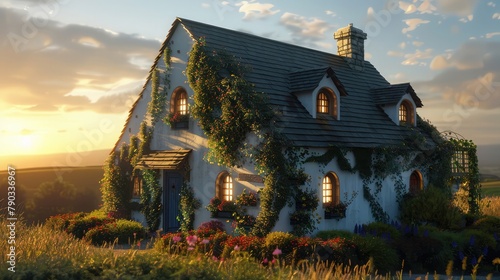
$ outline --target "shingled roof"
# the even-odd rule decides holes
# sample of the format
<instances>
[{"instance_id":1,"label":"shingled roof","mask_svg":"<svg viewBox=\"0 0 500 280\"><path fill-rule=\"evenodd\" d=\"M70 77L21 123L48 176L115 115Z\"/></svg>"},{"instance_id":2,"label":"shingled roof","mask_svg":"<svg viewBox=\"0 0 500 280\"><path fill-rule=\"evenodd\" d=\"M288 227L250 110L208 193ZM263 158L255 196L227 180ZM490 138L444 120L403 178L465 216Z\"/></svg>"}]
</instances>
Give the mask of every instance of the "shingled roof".
<instances>
[{"instance_id":1,"label":"shingled roof","mask_svg":"<svg viewBox=\"0 0 500 280\"><path fill-rule=\"evenodd\" d=\"M372 89L370 91L374 99L375 104L380 105L395 104L400 101L404 94L410 94L417 107L422 107L423 105L420 99L415 92L409 83L403 83L399 84L391 85L388 87Z\"/></svg>"},{"instance_id":2,"label":"shingled roof","mask_svg":"<svg viewBox=\"0 0 500 280\"><path fill-rule=\"evenodd\" d=\"M350 66L347 59L332 53L324 52L265 38L242 32L226 29L178 17L174 22L153 66L161 57L163 50L179 24L187 31L194 40L203 38L209 48L226 50L252 70L244 77L255 86L255 90L266 94L271 105L281 112L277 124L283 133L294 145L304 147L329 147L333 145L348 147L359 147L368 148L397 145L409 138L411 132L409 128L395 124L380 107L381 102L386 102L384 94L388 93L387 97L391 102L404 91L398 86L392 86L369 61L365 61L363 71L356 70ZM326 72L341 92L339 105L340 121L328 116L313 118L297 98L293 92L312 90ZM407 84L420 107L421 103L409 84Z\"/></svg>"},{"instance_id":3,"label":"shingled roof","mask_svg":"<svg viewBox=\"0 0 500 280\"><path fill-rule=\"evenodd\" d=\"M246 76L247 80L255 85L256 91L263 92L268 96L271 105L278 107L283 113L280 117L278 125L282 128L284 135L296 145L306 147L327 147L333 145L349 147L375 147L400 144L408 137L409 129L395 124L376 103L375 99L382 100L384 89L391 89L391 85L376 69L370 62L365 61L363 71L359 71L350 67L346 59L335 54L315 50L252 35L209 25L185 19L178 18L176 22L181 24L191 35L193 39L204 38L207 46L218 49L223 49L231 53L243 63L250 66L252 70ZM345 91L346 95L340 97L340 121L332 118L313 118L294 95L294 91L311 89L327 69L331 69ZM373 94L372 89L379 89L378 94Z\"/></svg>"}]
</instances>

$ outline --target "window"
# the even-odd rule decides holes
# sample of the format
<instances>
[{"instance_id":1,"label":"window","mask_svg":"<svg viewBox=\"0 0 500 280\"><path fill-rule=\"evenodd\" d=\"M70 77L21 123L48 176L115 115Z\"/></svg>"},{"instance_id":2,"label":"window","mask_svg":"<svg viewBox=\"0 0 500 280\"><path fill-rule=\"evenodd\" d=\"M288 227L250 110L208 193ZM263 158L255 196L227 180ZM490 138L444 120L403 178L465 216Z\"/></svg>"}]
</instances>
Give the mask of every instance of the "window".
<instances>
[{"instance_id":1,"label":"window","mask_svg":"<svg viewBox=\"0 0 500 280\"><path fill-rule=\"evenodd\" d=\"M410 176L409 192L412 193L416 193L423 189L423 182L421 173L415 169Z\"/></svg>"},{"instance_id":2,"label":"window","mask_svg":"<svg viewBox=\"0 0 500 280\"><path fill-rule=\"evenodd\" d=\"M323 178L322 183L322 187L323 203L327 203L332 202L336 204L340 203L340 193L339 182L337 177L334 173L330 172Z\"/></svg>"},{"instance_id":3,"label":"window","mask_svg":"<svg viewBox=\"0 0 500 280\"><path fill-rule=\"evenodd\" d=\"M141 195L142 191L142 178L139 176L135 176L133 180L133 197L139 197Z\"/></svg>"},{"instance_id":4,"label":"window","mask_svg":"<svg viewBox=\"0 0 500 280\"><path fill-rule=\"evenodd\" d=\"M332 90L326 88L322 88L319 92L317 96L317 113L322 114L328 114L337 117L337 102L336 97Z\"/></svg>"},{"instance_id":5,"label":"window","mask_svg":"<svg viewBox=\"0 0 500 280\"><path fill-rule=\"evenodd\" d=\"M406 100L404 100L401 104L399 108L399 122L401 125L414 124L413 109L411 103Z\"/></svg>"},{"instance_id":6,"label":"window","mask_svg":"<svg viewBox=\"0 0 500 280\"><path fill-rule=\"evenodd\" d=\"M452 174L455 175L459 175L467 173L469 173L469 159L468 152L464 150L458 150L456 151L455 151L452 157Z\"/></svg>"},{"instance_id":7,"label":"window","mask_svg":"<svg viewBox=\"0 0 500 280\"><path fill-rule=\"evenodd\" d=\"M188 113L187 108L187 93L184 91L180 92L176 95L175 104L175 112L180 114L181 115L185 115Z\"/></svg>"},{"instance_id":8,"label":"window","mask_svg":"<svg viewBox=\"0 0 500 280\"><path fill-rule=\"evenodd\" d=\"M218 197L222 200L228 201L232 201L233 199L233 180L229 173L227 172L223 172L218 176L217 183L217 197Z\"/></svg>"}]
</instances>

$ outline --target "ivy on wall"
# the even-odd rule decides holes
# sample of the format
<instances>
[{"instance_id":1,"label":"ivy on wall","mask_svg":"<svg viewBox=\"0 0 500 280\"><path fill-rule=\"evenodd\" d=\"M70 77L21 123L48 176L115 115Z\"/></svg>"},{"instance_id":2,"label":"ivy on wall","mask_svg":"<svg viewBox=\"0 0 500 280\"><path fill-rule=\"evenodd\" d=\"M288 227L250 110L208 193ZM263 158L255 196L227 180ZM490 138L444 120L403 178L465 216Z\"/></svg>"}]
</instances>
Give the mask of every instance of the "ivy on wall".
<instances>
[{"instance_id":1,"label":"ivy on wall","mask_svg":"<svg viewBox=\"0 0 500 280\"><path fill-rule=\"evenodd\" d=\"M142 156L150 152L150 144L153 133L154 124L163 118L166 112L166 108L167 88L170 88L171 50L165 47L163 58L165 63L166 69L164 73L164 85L160 88L159 77L161 73L157 68L153 69L151 76L152 89L151 94L151 101L149 102L147 111L151 117L152 126L148 126L147 122L143 121L140 125L138 135L132 135L128 144L123 144L120 149L120 155L114 150L110 155L104 167L104 175L101 181L101 190L103 202L103 209L107 212L117 212L122 216L128 217L130 215L131 207L130 201L132 197L133 181L133 176L138 176L142 177L144 181L143 188L141 195L141 212L144 214L150 231L158 230L161 212L161 191L157 171L153 170L139 170L134 168Z\"/></svg>"},{"instance_id":2,"label":"ivy on wall","mask_svg":"<svg viewBox=\"0 0 500 280\"><path fill-rule=\"evenodd\" d=\"M209 48L202 39L196 42L191 50L186 72L190 86L195 91L194 102L191 112L204 132L208 139L209 152L208 157L209 161L231 167L241 165L246 156L256 163L256 167L260 174L265 176L264 182L265 186L260 193L261 209L251 233L258 235L264 235L271 231L279 217L279 213L287 203L291 201L295 186L300 186L296 179L304 174L298 167L297 162L292 160L290 149L286 154L286 139L270 125L274 114L265 101L264 95L255 91L253 85L245 80L245 75L250 69L246 67L227 51ZM244 145L245 140L249 132L255 133L261 140L257 147L249 148Z\"/></svg>"},{"instance_id":3,"label":"ivy on wall","mask_svg":"<svg viewBox=\"0 0 500 280\"><path fill-rule=\"evenodd\" d=\"M180 191L180 200L179 204L180 210L180 214L177 218L180 224L180 229L183 233L193 229L194 227L195 211L201 207L201 203L199 199L195 198L194 192L192 188L188 183L184 183Z\"/></svg>"}]
</instances>

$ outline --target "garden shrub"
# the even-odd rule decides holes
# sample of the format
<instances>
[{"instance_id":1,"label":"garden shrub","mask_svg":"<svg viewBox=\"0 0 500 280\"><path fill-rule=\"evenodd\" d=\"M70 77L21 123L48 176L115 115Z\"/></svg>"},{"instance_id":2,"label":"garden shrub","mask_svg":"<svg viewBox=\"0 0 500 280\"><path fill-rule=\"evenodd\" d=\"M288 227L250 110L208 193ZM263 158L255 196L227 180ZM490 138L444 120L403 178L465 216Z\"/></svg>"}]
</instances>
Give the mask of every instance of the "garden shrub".
<instances>
[{"instance_id":1,"label":"garden shrub","mask_svg":"<svg viewBox=\"0 0 500 280\"><path fill-rule=\"evenodd\" d=\"M456 230L461 229L464 221L463 216L459 209L455 206L453 204L448 194L438 188L430 187L414 195L406 195L400 204L400 220L405 224L414 225L412 224L420 225L431 224L443 229L449 229Z\"/></svg>"},{"instance_id":2,"label":"garden shrub","mask_svg":"<svg viewBox=\"0 0 500 280\"><path fill-rule=\"evenodd\" d=\"M290 233L284 232L270 232L265 238L265 244L266 257L271 258L272 256L272 252L278 247L282 252L283 256L290 256L293 251L293 241L296 237Z\"/></svg>"},{"instance_id":3,"label":"garden shrub","mask_svg":"<svg viewBox=\"0 0 500 280\"><path fill-rule=\"evenodd\" d=\"M85 235L85 239L90 241L93 245L101 245L107 243L111 243L116 240L118 244L134 244L131 242L135 242L140 240L146 236L146 231L142 224L138 222L127 220L121 219L114 222L101 225L93 228L88 231Z\"/></svg>"},{"instance_id":4,"label":"garden shrub","mask_svg":"<svg viewBox=\"0 0 500 280\"><path fill-rule=\"evenodd\" d=\"M393 271L400 269L401 263L398 255L396 251L382 239L378 237L370 236L364 236L354 235L351 240L356 246L358 261L362 264L367 263L372 257L374 266L378 271L383 273Z\"/></svg>"},{"instance_id":5,"label":"garden shrub","mask_svg":"<svg viewBox=\"0 0 500 280\"><path fill-rule=\"evenodd\" d=\"M220 232L225 231L224 229L224 225L221 221L215 220L210 220L212 221L205 222L200 225L197 230L197 234L204 237L207 236Z\"/></svg>"},{"instance_id":6,"label":"garden shrub","mask_svg":"<svg viewBox=\"0 0 500 280\"><path fill-rule=\"evenodd\" d=\"M82 212L75 212L77 213L72 213L62 214L50 217L46 220L45 225L51 229L55 230L64 231L67 229L70 224L71 220L83 218L86 214Z\"/></svg>"},{"instance_id":7,"label":"garden shrub","mask_svg":"<svg viewBox=\"0 0 500 280\"><path fill-rule=\"evenodd\" d=\"M396 240L400 238L402 234L401 233L397 228L392 225L380 222L373 222L375 223L371 223L364 226L364 231L375 236L390 240L395 239L397 239Z\"/></svg>"},{"instance_id":8,"label":"garden shrub","mask_svg":"<svg viewBox=\"0 0 500 280\"><path fill-rule=\"evenodd\" d=\"M321 239L324 240L330 239L338 237L348 238L349 239L353 237L355 235L351 232L342 230L329 230L325 231L319 231L316 235L316 237Z\"/></svg>"},{"instance_id":9,"label":"garden shrub","mask_svg":"<svg viewBox=\"0 0 500 280\"><path fill-rule=\"evenodd\" d=\"M104 225L113 221L113 219L111 218L106 218L90 216L86 216L84 217L71 220L69 225L67 229L67 232L71 234L80 239L84 237L86 233L92 229L93 228Z\"/></svg>"},{"instance_id":10,"label":"garden shrub","mask_svg":"<svg viewBox=\"0 0 500 280\"><path fill-rule=\"evenodd\" d=\"M499 217L489 216L485 216L475 221L471 226L472 229L476 229L487 233L494 234L496 233L499 237L500 235L500 219Z\"/></svg>"},{"instance_id":11,"label":"garden shrub","mask_svg":"<svg viewBox=\"0 0 500 280\"><path fill-rule=\"evenodd\" d=\"M448 245L444 243L440 240L430 236L405 236L394 243L402 260L404 260L404 271L411 271L417 273L423 273L431 271L436 271L443 273L451 256Z\"/></svg>"},{"instance_id":12,"label":"garden shrub","mask_svg":"<svg viewBox=\"0 0 500 280\"><path fill-rule=\"evenodd\" d=\"M224 258L228 258L231 252L235 250L244 251L248 252L251 256L257 259L261 259L263 255L264 243L264 238L259 237L255 236L231 236L226 239L224 243L225 247L222 256Z\"/></svg>"}]
</instances>

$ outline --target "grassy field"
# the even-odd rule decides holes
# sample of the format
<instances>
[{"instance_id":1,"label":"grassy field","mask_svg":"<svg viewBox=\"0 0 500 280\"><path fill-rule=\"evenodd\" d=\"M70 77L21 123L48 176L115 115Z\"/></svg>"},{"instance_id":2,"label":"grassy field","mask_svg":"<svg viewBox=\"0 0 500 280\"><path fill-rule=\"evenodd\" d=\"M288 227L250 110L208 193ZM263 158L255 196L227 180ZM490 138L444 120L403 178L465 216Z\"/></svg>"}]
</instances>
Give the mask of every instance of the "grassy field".
<instances>
[{"instance_id":1,"label":"grassy field","mask_svg":"<svg viewBox=\"0 0 500 280\"><path fill-rule=\"evenodd\" d=\"M500 180L496 181L481 182L482 188L483 196L500 196Z\"/></svg>"}]
</instances>

